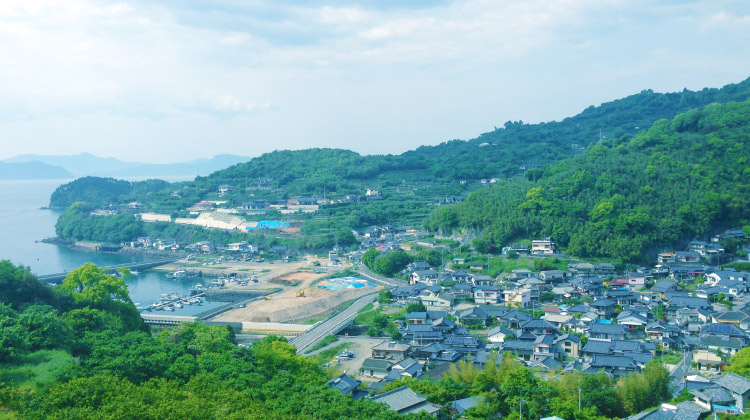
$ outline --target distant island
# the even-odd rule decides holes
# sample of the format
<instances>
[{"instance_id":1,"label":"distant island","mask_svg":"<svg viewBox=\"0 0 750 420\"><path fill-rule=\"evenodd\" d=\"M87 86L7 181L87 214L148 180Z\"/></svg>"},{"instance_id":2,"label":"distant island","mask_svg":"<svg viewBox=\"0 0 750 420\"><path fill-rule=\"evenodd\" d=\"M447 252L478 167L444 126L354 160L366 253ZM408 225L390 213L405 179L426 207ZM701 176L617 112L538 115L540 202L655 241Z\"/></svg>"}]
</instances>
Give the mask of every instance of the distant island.
<instances>
[{"instance_id":1,"label":"distant island","mask_svg":"<svg viewBox=\"0 0 750 420\"><path fill-rule=\"evenodd\" d=\"M71 179L75 176L62 167L48 164L38 161L30 161L28 162L22 162L14 163L0 162L0 180L20 180L43 179Z\"/></svg>"},{"instance_id":2,"label":"distant island","mask_svg":"<svg viewBox=\"0 0 750 420\"><path fill-rule=\"evenodd\" d=\"M89 153L83 153L75 155L65 156L41 155L22 155L0 161L0 179L55 179L76 178L86 176L99 176L120 178L131 177L204 176L232 165L251 160L247 157L225 154L208 159L197 159L186 162L170 164L151 164L136 162L126 162L113 158L104 158L95 156Z\"/></svg>"}]
</instances>

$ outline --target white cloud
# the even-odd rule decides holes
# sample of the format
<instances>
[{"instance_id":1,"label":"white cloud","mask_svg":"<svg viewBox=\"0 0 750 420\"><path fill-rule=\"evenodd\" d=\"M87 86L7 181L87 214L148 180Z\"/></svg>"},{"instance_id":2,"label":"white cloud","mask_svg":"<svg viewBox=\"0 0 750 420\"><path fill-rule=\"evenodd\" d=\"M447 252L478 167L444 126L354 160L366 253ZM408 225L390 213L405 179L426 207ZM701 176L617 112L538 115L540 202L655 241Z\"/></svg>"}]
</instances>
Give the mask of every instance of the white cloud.
<instances>
[{"instance_id":1,"label":"white cloud","mask_svg":"<svg viewBox=\"0 0 750 420\"><path fill-rule=\"evenodd\" d=\"M368 152L399 152L426 143L474 136L509 119L536 121L570 116L586 106L649 88L660 90L720 85L747 77L750 59L744 51L749 51L748 16L730 8L731 2L698 0L683 4L637 0L540 0L512 1L478 0L442 2L421 7L357 6L335 7L256 0L251 2L158 2L134 0L113 3L102 0L2 0L0 10L0 115L55 124L20 124L0 120L0 127L24 139L3 153L16 154L35 141L42 143L62 130L79 141L71 152L87 150L113 134L95 124L113 124L122 133L131 133L151 149L157 148L171 129L198 142L192 152L205 155L196 133L222 133L209 144L213 153L231 149L249 133L264 141L257 149L316 146L340 146Z\"/></svg>"}]
</instances>

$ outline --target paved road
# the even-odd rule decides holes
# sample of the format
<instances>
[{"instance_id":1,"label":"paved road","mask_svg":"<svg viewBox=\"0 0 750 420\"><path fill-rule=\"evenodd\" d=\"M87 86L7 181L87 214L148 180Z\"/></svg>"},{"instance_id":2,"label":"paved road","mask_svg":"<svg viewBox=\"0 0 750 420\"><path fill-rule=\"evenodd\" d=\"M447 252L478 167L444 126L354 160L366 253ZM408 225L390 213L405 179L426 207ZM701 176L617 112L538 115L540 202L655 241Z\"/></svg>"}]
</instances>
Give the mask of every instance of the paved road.
<instances>
[{"instance_id":1,"label":"paved road","mask_svg":"<svg viewBox=\"0 0 750 420\"><path fill-rule=\"evenodd\" d=\"M359 268L360 272L360 275L369 280L371 280L384 285L393 287L409 285L407 283L400 280L389 278L385 278L378 275L369 270L364 264L360 264Z\"/></svg>"},{"instance_id":2,"label":"paved road","mask_svg":"<svg viewBox=\"0 0 750 420\"><path fill-rule=\"evenodd\" d=\"M312 345L319 340L330 334L336 332L354 319L359 311L365 306L375 300L378 295L378 291L364 296L353 302L348 308L331 318L316 325L315 327L301 335L291 340L290 343L297 347L297 354L301 354L303 350Z\"/></svg>"}]
</instances>

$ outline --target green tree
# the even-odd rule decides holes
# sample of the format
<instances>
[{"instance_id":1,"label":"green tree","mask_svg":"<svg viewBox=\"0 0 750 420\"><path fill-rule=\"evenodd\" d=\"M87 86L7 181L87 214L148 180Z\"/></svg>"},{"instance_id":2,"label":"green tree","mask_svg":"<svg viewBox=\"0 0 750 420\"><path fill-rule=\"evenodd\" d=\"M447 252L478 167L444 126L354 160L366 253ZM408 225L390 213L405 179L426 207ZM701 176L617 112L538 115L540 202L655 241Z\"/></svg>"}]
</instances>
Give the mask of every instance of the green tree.
<instances>
[{"instance_id":1,"label":"green tree","mask_svg":"<svg viewBox=\"0 0 750 420\"><path fill-rule=\"evenodd\" d=\"M747 378L750 378L750 347L745 347L738 352L733 355L730 359L730 365L726 367L727 372L728 371Z\"/></svg>"}]
</instances>

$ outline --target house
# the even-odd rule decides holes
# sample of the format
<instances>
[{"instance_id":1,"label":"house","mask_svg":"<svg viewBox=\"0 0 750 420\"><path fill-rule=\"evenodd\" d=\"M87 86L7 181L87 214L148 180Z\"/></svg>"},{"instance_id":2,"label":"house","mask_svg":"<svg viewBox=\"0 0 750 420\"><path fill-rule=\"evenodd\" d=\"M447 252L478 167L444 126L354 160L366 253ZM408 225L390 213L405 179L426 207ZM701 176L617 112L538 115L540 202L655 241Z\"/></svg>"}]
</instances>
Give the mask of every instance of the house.
<instances>
[{"instance_id":1,"label":"house","mask_svg":"<svg viewBox=\"0 0 750 420\"><path fill-rule=\"evenodd\" d=\"M594 339L617 340L624 340L626 336L626 327L622 325L614 324L597 323L590 324L587 334L588 337Z\"/></svg>"},{"instance_id":2,"label":"house","mask_svg":"<svg viewBox=\"0 0 750 420\"><path fill-rule=\"evenodd\" d=\"M650 290L652 292L663 294L670 291L681 290L682 288L677 285L677 282L673 281L665 280L661 280L654 285Z\"/></svg>"},{"instance_id":3,"label":"house","mask_svg":"<svg viewBox=\"0 0 750 420\"><path fill-rule=\"evenodd\" d=\"M565 334L555 339L554 343L556 351L563 357L569 357L578 358L581 347L581 340L578 336L571 334Z\"/></svg>"},{"instance_id":4,"label":"house","mask_svg":"<svg viewBox=\"0 0 750 420\"><path fill-rule=\"evenodd\" d=\"M441 294L430 296L421 296L420 299L425 306L429 308L433 307L436 308L450 308L454 306L454 295L447 293L441 293Z\"/></svg>"},{"instance_id":5,"label":"house","mask_svg":"<svg viewBox=\"0 0 750 420\"><path fill-rule=\"evenodd\" d=\"M362 365L360 369L360 375L367 376L377 378L385 378L390 370L392 363L386 360L380 359L370 358L364 360Z\"/></svg>"},{"instance_id":6,"label":"house","mask_svg":"<svg viewBox=\"0 0 750 420\"><path fill-rule=\"evenodd\" d=\"M486 312L480 308L476 307L473 307L458 313L458 319L463 325L467 325L484 324L488 317Z\"/></svg>"},{"instance_id":7,"label":"house","mask_svg":"<svg viewBox=\"0 0 750 420\"><path fill-rule=\"evenodd\" d=\"M420 270L412 272L410 276L410 284L423 283L429 285L438 285L438 272L432 269L428 269L426 270Z\"/></svg>"},{"instance_id":8,"label":"house","mask_svg":"<svg viewBox=\"0 0 750 420\"><path fill-rule=\"evenodd\" d=\"M448 274L451 280L457 283L465 283L470 281L472 275L469 273L463 270L457 270Z\"/></svg>"},{"instance_id":9,"label":"house","mask_svg":"<svg viewBox=\"0 0 750 420\"><path fill-rule=\"evenodd\" d=\"M386 341L372 348L372 357L376 359L402 360L406 358L411 347L409 344L403 344L391 341Z\"/></svg>"},{"instance_id":10,"label":"house","mask_svg":"<svg viewBox=\"0 0 750 420\"><path fill-rule=\"evenodd\" d=\"M613 376L622 376L641 371L631 357L625 356L596 355L583 371L584 374L594 374L603 371Z\"/></svg>"},{"instance_id":11,"label":"house","mask_svg":"<svg viewBox=\"0 0 750 420\"><path fill-rule=\"evenodd\" d=\"M514 290L507 290L503 291L505 304L508 306L513 306L521 308L525 308L530 306L531 298L531 291L527 289L518 289Z\"/></svg>"},{"instance_id":12,"label":"house","mask_svg":"<svg viewBox=\"0 0 750 420\"><path fill-rule=\"evenodd\" d=\"M616 303L614 300L606 299L599 299L594 301L589 304L590 308L601 317L610 318L614 313L614 307Z\"/></svg>"},{"instance_id":13,"label":"house","mask_svg":"<svg viewBox=\"0 0 750 420\"><path fill-rule=\"evenodd\" d=\"M714 351L704 350L695 350L693 353L692 361L697 364L698 371L703 371L708 372L719 373L724 365L728 365L728 362L724 362L721 356L716 355Z\"/></svg>"},{"instance_id":14,"label":"house","mask_svg":"<svg viewBox=\"0 0 750 420\"><path fill-rule=\"evenodd\" d=\"M528 361L532 360L534 352L535 346L534 341L526 340L507 340L498 347L501 352L510 352L515 354L520 359Z\"/></svg>"},{"instance_id":15,"label":"house","mask_svg":"<svg viewBox=\"0 0 750 420\"><path fill-rule=\"evenodd\" d=\"M556 357L556 353L554 347L556 335L550 334L545 334L537 337L533 344L535 345L533 354L535 360L543 359L551 356L554 358Z\"/></svg>"},{"instance_id":16,"label":"house","mask_svg":"<svg viewBox=\"0 0 750 420\"><path fill-rule=\"evenodd\" d=\"M540 277L544 282L549 283L560 283L564 281L566 277L566 272L559 270L547 270L540 272Z\"/></svg>"},{"instance_id":17,"label":"house","mask_svg":"<svg viewBox=\"0 0 750 420\"><path fill-rule=\"evenodd\" d=\"M553 241L549 238L545 238L544 240L533 240L532 243L531 253L535 255L546 255L555 253L555 245Z\"/></svg>"},{"instance_id":18,"label":"house","mask_svg":"<svg viewBox=\"0 0 750 420\"><path fill-rule=\"evenodd\" d=\"M436 416L441 407L428 402L426 398L412 391L407 385L401 387L370 398L373 401L383 403L390 409L402 415L413 413L425 412L432 416Z\"/></svg>"},{"instance_id":19,"label":"house","mask_svg":"<svg viewBox=\"0 0 750 420\"><path fill-rule=\"evenodd\" d=\"M508 338L515 337L514 331L502 326L498 326L488 331L488 340L492 343L500 343L504 342Z\"/></svg>"},{"instance_id":20,"label":"house","mask_svg":"<svg viewBox=\"0 0 750 420\"><path fill-rule=\"evenodd\" d=\"M718 352L729 356L733 355L743 348L744 348L743 340L737 337L722 336L714 335L701 337L701 346L706 349L714 352L714 353Z\"/></svg>"},{"instance_id":21,"label":"house","mask_svg":"<svg viewBox=\"0 0 750 420\"><path fill-rule=\"evenodd\" d=\"M450 406L450 410L456 414L461 415L470 409L476 406L481 403L483 398L480 396L475 396L457 400L451 402Z\"/></svg>"},{"instance_id":22,"label":"house","mask_svg":"<svg viewBox=\"0 0 750 420\"><path fill-rule=\"evenodd\" d=\"M233 193L237 190L234 186L227 184L223 184L218 187L218 189L219 195L222 196L228 194Z\"/></svg>"},{"instance_id":23,"label":"house","mask_svg":"<svg viewBox=\"0 0 750 420\"><path fill-rule=\"evenodd\" d=\"M553 334L558 335L559 333L556 327L552 324L545 320L541 319L532 319L522 324L520 329L524 332L529 332L537 336L542 335L549 334Z\"/></svg>"},{"instance_id":24,"label":"house","mask_svg":"<svg viewBox=\"0 0 750 420\"><path fill-rule=\"evenodd\" d=\"M348 375L344 373L326 382L326 385L331 389L336 389L340 391L343 395L351 395L354 399L358 399L363 397L367 395L367 391L358 391L357 387L363 382L352 378Z\"/></svg>"},{"instance_id":25,"label":"house","mask_svg":"<svg viewBox=\"0 0 750 420\"><path fill-rule=\"evenodd\" d=\"M474 295L474 301L479 304L495 304L500 303L505 301L505 296L500 288L496 287L488 286L479 286L474 288L473 297Z\"/></svg>"},{"instance_id":26,"label":"house","mask_svg":"<svg viewBox=\"0 0 750 420\"><path fill-rule=\"evenodd\" d=\"M471 278L471 282L475 287L480 286L491 286L493 282L492 278L488 275L482 274L474 274Z\"/></svg>"},{"instance_id":27,"label":"house","mask_svg":"<svg viewBox=\"0 0 750 420\"><path fill-rule=\"evenodd\" d=\"M675 252L675 262L682 263L695 263L700 262L701 255L697 252L693 251L679 251Z\"/></svg>"},{"instance_id":28,"label":"house","mask_svg":"<svg viewBox=\"0 0 750 420\"><path fill-rule=\"evenodd\" d=\"M730 372L714 380L714 382L729 391L735 400L735 407L743 410L748 408L748 400L750 397L750 381L746 378Z\"/></svg>"}]
</instances>

